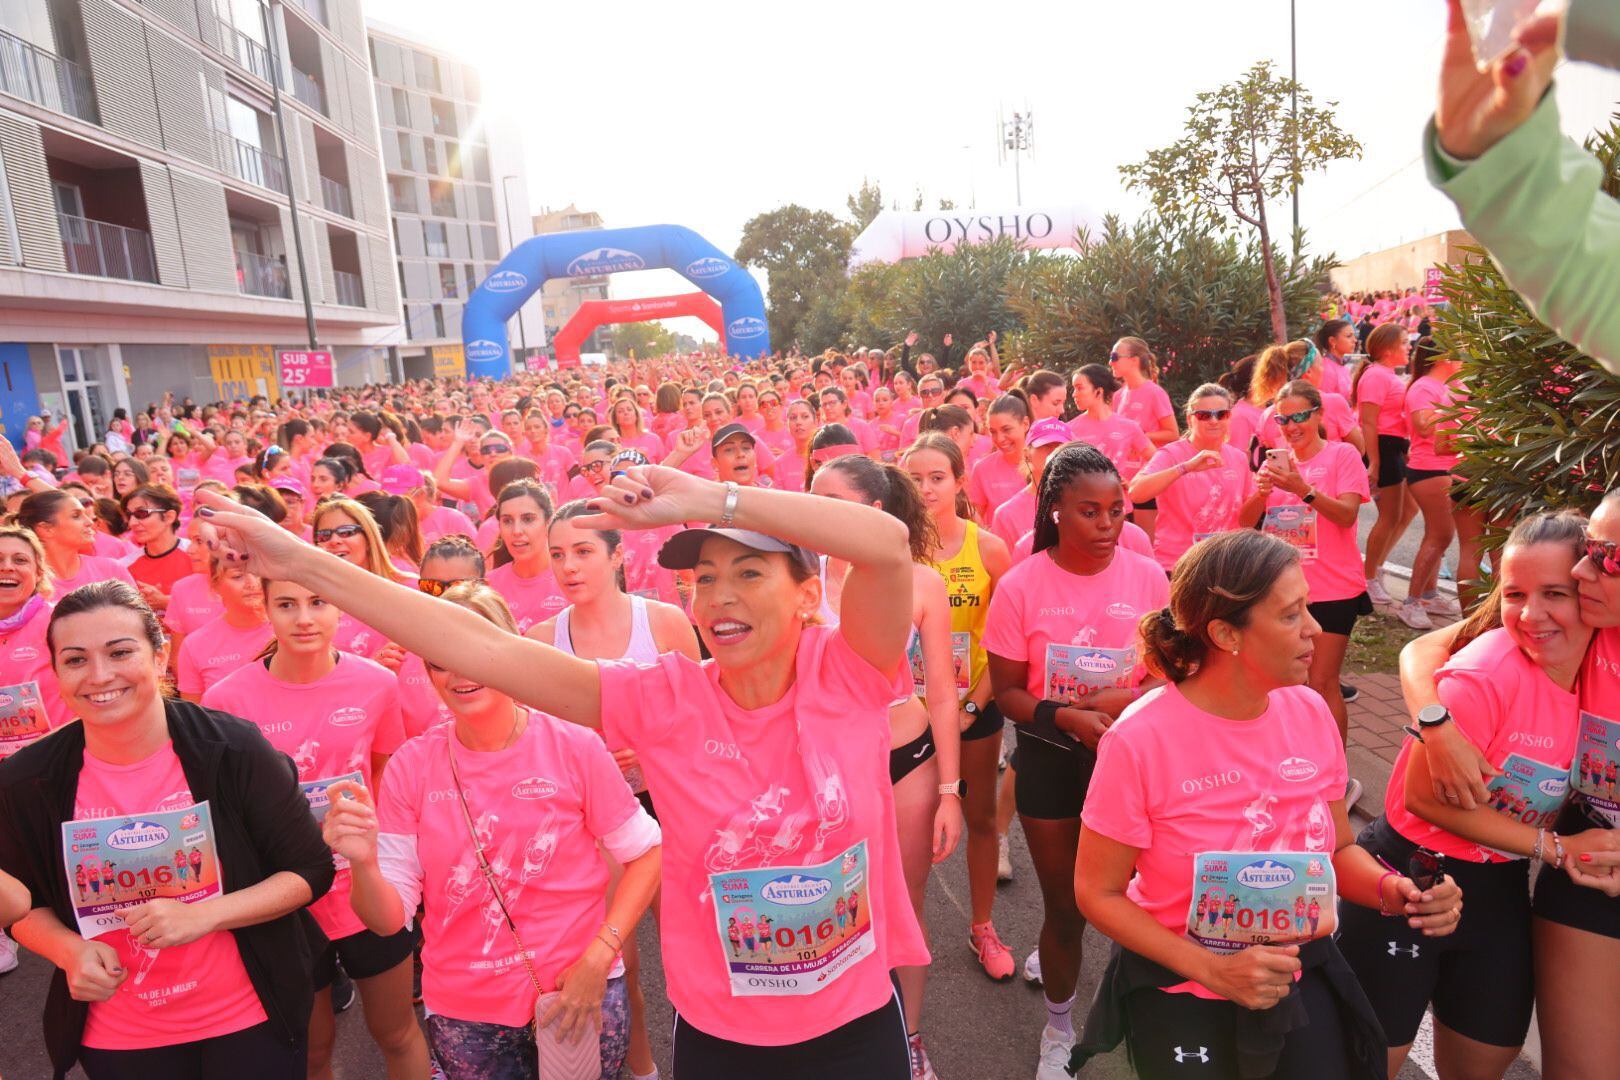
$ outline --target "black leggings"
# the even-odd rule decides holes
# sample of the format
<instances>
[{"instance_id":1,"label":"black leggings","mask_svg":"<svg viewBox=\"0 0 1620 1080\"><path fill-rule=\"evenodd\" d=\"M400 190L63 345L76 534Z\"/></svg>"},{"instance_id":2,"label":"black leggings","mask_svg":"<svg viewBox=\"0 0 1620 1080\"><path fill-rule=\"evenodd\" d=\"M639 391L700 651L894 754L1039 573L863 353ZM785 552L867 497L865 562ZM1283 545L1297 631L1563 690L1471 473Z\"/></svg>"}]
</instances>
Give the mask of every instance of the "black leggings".
<instances>
[{"instance_id":1,"label":"black leggings","mask_svg":"<svg viewBox=\"0 0 1620 1080\"><path fill-rule=\"evenodd\" d=\"M225 1076L235 1080L303 1080L307 1074L307 1039L301 1034L296 1043L290 1043L274 1032L269 1021L240 1031L189 1043L139 1050L81 1049L80 1062L89 1080L212 1080Z\"/></svg>"},{"instance_id":2,"label":"black leggings","mask_svg":"<svg viewBox=\"0 0 1620 1080\"><path fill-rule=\"evenodd\" d=\"M891 999L875 1010L821 1036L799 1043L780 1046L751 1046L728 1041L701 1032L676 1013L673 1040L674 1075L681 1080L733 1080L747 1076L783 1080L910 1080L911 1075L906 1026L897 989Z\"/></svg>"}]
</instances>

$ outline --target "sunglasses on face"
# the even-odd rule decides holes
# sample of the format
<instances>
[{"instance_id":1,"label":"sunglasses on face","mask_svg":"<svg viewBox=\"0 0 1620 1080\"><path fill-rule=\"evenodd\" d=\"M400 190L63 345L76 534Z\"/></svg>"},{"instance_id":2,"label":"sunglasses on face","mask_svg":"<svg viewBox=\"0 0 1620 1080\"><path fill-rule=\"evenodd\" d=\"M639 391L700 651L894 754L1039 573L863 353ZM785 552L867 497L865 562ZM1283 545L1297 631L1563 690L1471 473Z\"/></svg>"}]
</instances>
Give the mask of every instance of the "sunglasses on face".
<instances>
[{"instance_id":1,"label":"sunglasses on face","mask_svg":"<svg viewBox=\"0 0 1620 1080\"><path fill-rule=\"evenodd\" d=\"M582 463L579 470L583 473L601 473L606 467L608 462L601 460Z\"/></svg>"},{"instance_id":2,"label":"sunglasses on face","mask_svg":"<svg viewBox=\"0 0 1620 1080\"><path fill-rule=\"evenodd\" d=\"M1306 423L1316 412L1315 407L1300 412L1290 413L1279 413L1275 415L1279 424L1288 424L1297 425Z\"/></svg>"},{"instance_id":3,"label":"sunglasses on face","mask_svg":"<svg viewBox=\"0 0 1620 1080\"><path fill-rule=\"evenodd\" d=\"M481 447L481 452L485 455L501 455L511 453L511 448L509 444L503 443L493 443Z\"/></svg>"},{"instance_id":4,"label":"sunglasses on face","mask_svg":"<svg viewBox=\"0 0 1620 1080\"><path fill-rule=\"evenodd\" d=\"M440 597L457 585L481 581L477 578L444 580L421 578L418 582L418 590L430 596Z\"/></svg>"},{"instance_id":5,"label":"sunglasses on face","mask_svg":"<svg viewBox=\"0 0 1620 1080\"><path fill-rule=\"evenodd\" d=\"M1585 542L1586 558L1605 576L1620 576L1620 544L1588 538Z\"/></svg>"},{"instance_id":6,"label":"sunglasses on face","mask_svg":"<svg viewBox=\"0 0 1620 1080\"><path fill-rule=\"evenodd\" d=\"M1208 422L1217 422L1227 420L1231 414L1231 410L1227 408L1211 410L1194 410L1192 414L1195 419Z\"/></svg>"},{"instance_id":7,"label":"sunglasses on face","mask_svg":"<svg viewBox=\"0 0 1620 1080\"><path fill-rule=\"evenodd\" d=\"M943 387L933 387L929 388L925 388L920 391L920 396L925 398L942 397L944 393Z\"/></svg>"},{"instance_id":8,"label":"sunglasses on face","mask_svg":"<svg viewBox=\"0 0 1620 1080\"><path fill-rule=\"evenodd\" d=\"M1116 350L1109 353L1109 362L1117 362L1123 359L1132 358L1131 356L1119 352Z\"/></svg>"},{"instance_id":9,"label":"sunglasses on face","mask_svg":"<svg viewBox=\"0 0 1620 1080\"><path fill-rule=\"evenodd\" d=\"M313 537L315 544L323 544L335 538L348 539L358 536L363 535L364 531L359 524L346 524L335 527L314 530Z\"/></svg>"},{"instance_id":10,"label":"sunglasses on face","mask_svg":"<svg viewBox=\"0 0 1620 1080\"><path fill-rule=\"evenodd\" d=\"M127 512L129 518L143 521L155 516L160 516L170 511L156 508L142 508L133 510Z\"/></svg>"}]
</instances>

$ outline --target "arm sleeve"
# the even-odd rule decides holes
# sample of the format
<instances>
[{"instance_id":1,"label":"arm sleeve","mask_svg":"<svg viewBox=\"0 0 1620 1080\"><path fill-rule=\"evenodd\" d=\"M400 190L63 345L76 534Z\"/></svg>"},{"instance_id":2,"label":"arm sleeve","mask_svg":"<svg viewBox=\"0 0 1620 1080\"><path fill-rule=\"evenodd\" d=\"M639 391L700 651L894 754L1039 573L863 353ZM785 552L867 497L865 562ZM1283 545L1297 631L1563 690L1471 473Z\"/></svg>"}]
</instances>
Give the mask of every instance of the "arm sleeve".
<instances>
[{"instance_id":1,"label":"arm sleeve","mask_svg":"<svg viewBox=\"0 0 1620 1080\"><path fill-rule=\"evenodd\" d=\"M998 586L992 594L982 637L982 647L988 652L1008 660L1025 661L1029 660L1028 637L1022 622L1023 609L1021 581L1022 575L1014 576L1010 573Z\"/></svg>"},{"instance_id":2,"label":"arm sleeve","mask_svg":"<svg viewBox=\"0 0 1620 1080\"><path fill-rule=\"evenodd\" d=\"M1601 191L1602 167L1595 157L1561 134L1555 93L1550 91L1529 119L1474 161L1462 162L1443 153L1432 119L1425 133L1425 158L1431 181L1456 204L1463 224L1489 251L1511 285L1523 295L1537 316L1612 372L1620 372L1620 306L1612 302L1620 283L1620 205ZM1613 3L1587 2L1585 8L1613 8ZM1572 24L1569 41L1577 40Z\"/></svg>"},{"instance_id":3,"label":"arm sleeve","mask_svg":"<svg viewBox=\"0 0 1620 1080\"><path fill-rule=\"evenodd\" d=\"M203 686L201 671L195 659L197 645L194 637L188 636L182 643L177 663L176 678L177 688L181 694L197 694L202 692Z\"/></svg>"},{"instance_id":4,"label":"arm sleeve","mask_svg":"<svg viewBox=\"0 0 1620 1080\"><path fill-rule=\"evenodd\" d=\"M598 661L600 684L600 708L603 732L611 746L638 748L656 743L669 733L681 711L677 698L674 665L680 661L676 654L664 654L654 664L644 665L629 661Z\"/></svg>"},{"instance_id":5,"label":"arm sleeve","mask_svg":"<svg viewBox=\"0 0 1620 1080\"><path fill-rule=\"evenodd\" d=\"M380 711L380 716L373 735L371 749L373 753L391 755L395 753L405 740L404 722L397 677L390 675L386 688L379 696L377 704Z\"/></svg>"},{"instance_id":6,"label":"arm sleeve","mask_svg":"<svg viewBox=\"0 0 1620 1080\"><path fill-rule=\"evenodd\" d=\"M1110 729L1099 743L1098 758L1082 812L1082 823L1091 830L1127 846L1140 849L1151 848L1153 838L1144 773L1132 748Z\"/></svg>"},{"instance_id":7,"label":"arm sleeve","mask_svg":"<svg viewBox=\"0 0 1620 1080\"><path fill-rule=\"evenodd\" d=\"M413 921L422 897L424 872L417 849L416 835L380 832L378 838L378 865L383 877L399 896L406 916L406 927Z\"/></svg>"}]
</instances>

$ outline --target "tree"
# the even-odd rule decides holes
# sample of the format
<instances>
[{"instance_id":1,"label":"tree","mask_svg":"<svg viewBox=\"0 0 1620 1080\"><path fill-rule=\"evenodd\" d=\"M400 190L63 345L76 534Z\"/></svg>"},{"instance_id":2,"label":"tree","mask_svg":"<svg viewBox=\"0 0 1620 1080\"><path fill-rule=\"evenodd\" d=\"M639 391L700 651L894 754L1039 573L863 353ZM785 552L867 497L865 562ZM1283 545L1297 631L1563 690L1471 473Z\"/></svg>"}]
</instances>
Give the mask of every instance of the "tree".
<instances>
[{"instance_id":1,"label":"tree","mask_svg":"<svg viewBox=\"0 0 1620 1080\"><path fill-rule=\"evenodd\" d=\"M859 191L847 197L846 203L850 216L854 220L856 233L866 228L884 208L881 186L864 177Z\"/></svg>"},{"instance_id":2,"label":"tree","mask_svg":"<svg viewBox=\"0 0 1620 1080\"><path fill-rule=\"evenodd\" d=\"M1097 234L1082 233L1079 255L1034 261L1013 278L1008 303L1026 327L1016 346L1031 362L1060 371L1105 359L1120 336L1138 336L1147 341L1161 361L1161 379L1174 399L1223 373L1234 360L1271 342L1273 330L1267 311L1268 285L1257 245L1218 228L1205 214L1176 219L1150 215L1128 226L1110 214ZM1280 284L1288 317L1301 324L1312 316L1333 260L1329 256L1292 265Z\"/></svg>"},{"instance_id":3,"label":"tree","mask_svg":"<svg viewBox=\"0 0 1620 1080\"><path fill-rule=\"evenodd\" d=\"M746 223L735 257L739 264L763 268L768 274L768 317L772 339L784 348L800 339L800 324L817 296L843 289L846 265L856 229L830 213L792 204L754 217Z\"/></svg>"},{"instance_id":4,"label":"tree","mask_svg":"<svg viewBox=\"0 0 1620 1080\"><path fill-rule=\"evenodd\" d=\"M613 332L613 352L621 359L630 357L632 351L638 359L666 355L677 350L677 336L659 321L644 322L619 324Z\"/></svg>"},{"instance_id":5,"label":"tree","mask_svg":"<svg viewBox=\"0 0 1620 1080\"><path fill-rule=\"evenodd\" d=\"M1201 211L1216 214L1230 223L1256 230L1266 285L1274 341L1288 340L1288 317L1265 203L1294 189L1306 175L1339 160L1360 158L1360 142L1337 127L1333 102L1318 108L1309 94L1293 80L1276 76L1269 61L1257 62L1240 80L1197 95L1188 115L1183 139L1150 153L1140 162L1120 167L1128 188L1145 190L1159 211L1174 218ZM1297 115L1290 103L1297 92Z\"/></svg>"}]
</instances>

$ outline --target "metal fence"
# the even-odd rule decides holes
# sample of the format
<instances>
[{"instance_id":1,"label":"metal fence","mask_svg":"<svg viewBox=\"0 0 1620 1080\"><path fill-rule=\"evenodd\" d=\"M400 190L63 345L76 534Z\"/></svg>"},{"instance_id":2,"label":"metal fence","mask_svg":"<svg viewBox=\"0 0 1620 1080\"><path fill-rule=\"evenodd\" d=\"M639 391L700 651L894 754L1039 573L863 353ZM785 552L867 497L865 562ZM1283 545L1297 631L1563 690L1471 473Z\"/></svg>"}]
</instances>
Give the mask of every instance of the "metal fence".
<instances>
[{"instance_id":1,"label":"metal fence","mask_svg":"<svg viewBox=\"0 0 1620 1080\"><path fill-rule=\"evenodd\" d=\"M93 123L99 123L89 74L73 63L8 32L0 29L0 91L24 98L42 106Z\"/></svg>"},{"instance_id":2,"label":"metal fence","mask_svg":"<svg viewBox=\"0 0 1620 1080\"><path fill-rule=\"evenodd\" d=\"M355 217L352 205L352 199L348 187L340 182L321 175L320 184L323 204L327 210L351 218Z\"/></svg>"},{"instance_id":3,"label":"metal fence","mask_svg":"<svg viewBox=\"0 0 1620 1080\"><path fill-rule=\"evenodd\" d=\"M289 281L287 267L282 261L255 253L236 249L235 256L239 288L242 293L267 297L290 299Z\"/></svg>"},{"instance_id":4,"label":"metal fence","mask_svg":"<svg viewBox=\"0 0 1620 1080\"><path fill-rule=\"evenodd\" d=\"M267 82L274 81L270 55L266 46L232 26L228 29L233 41L235 58L242 67Z\"/></svg>"},{"instance_id":5,"label":"metal fence","mask_svg":"<svg viewBox=\"0 0 1620 1080\"><path fill-rule=\"evenodd\" d=\"M153 283L159 282L152 239L148 232L59 212L58 217L67 269L73 273Z\"/></svg>"},{"instance_id":6,"label":"metal fence","mask_svg":"<svg viewBox=\"0 0 1620 1080\"><path fill-rule=\"evenodd\" d=\"M283 194L287 192L285 171L280 159L251 144L220 131L224 157L229 171L244 180Z\"/></svg>"},{"instance_id":7,"label":"metal fence","mask_svg":"<svg viewBox=\"0 0 1620 1080\"><path fill-rule=\"evenodd\" d=\"M323 114L327 114L324 92L319 84L310 76L295 68L291 68L293 95L300 101Z\"/></svg>"},{"instance_id":8,"label":"metal fence","mask_svg":"<svg viewBox=\"0 0 1620 1080\"><path fill-rule=\"evenodd\" d=\"M337 304L354 307L364 307L365 303L361 277L356 274L334 270L333 275L336 288Z\"/></svg>"}]
</instances>

